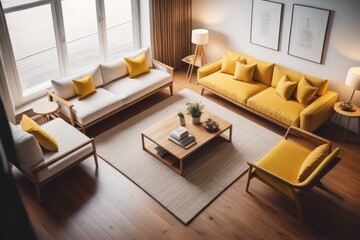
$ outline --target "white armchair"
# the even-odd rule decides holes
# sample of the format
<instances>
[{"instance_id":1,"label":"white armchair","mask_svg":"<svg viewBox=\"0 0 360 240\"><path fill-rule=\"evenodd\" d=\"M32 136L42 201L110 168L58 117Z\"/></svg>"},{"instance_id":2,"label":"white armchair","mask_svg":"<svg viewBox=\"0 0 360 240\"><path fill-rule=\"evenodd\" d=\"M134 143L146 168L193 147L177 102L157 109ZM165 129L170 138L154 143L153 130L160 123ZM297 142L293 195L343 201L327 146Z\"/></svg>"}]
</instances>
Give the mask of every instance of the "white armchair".
<instances>
[{"instance_id":1,"label":"white armchair","mask_svg":"<svg viewBox=\"0 0 360 240\"><path fill-rule=\"evenodd\" d=\"M60 118L57 118L41 126L46 131L57 141L59 148L57 152L52 152L44 150L41 148L34 136L22 130L21 126L17 126L10 124L13 137L17 154L18 154L18 162L11 162L16 167L30 180L34 183L37 197L40 203L41 199L40 187L42 186L54 178L90 156L94 156L96 167L98 166L95 143L93 139L88 137Z\"/></svg>"}]
</instances>

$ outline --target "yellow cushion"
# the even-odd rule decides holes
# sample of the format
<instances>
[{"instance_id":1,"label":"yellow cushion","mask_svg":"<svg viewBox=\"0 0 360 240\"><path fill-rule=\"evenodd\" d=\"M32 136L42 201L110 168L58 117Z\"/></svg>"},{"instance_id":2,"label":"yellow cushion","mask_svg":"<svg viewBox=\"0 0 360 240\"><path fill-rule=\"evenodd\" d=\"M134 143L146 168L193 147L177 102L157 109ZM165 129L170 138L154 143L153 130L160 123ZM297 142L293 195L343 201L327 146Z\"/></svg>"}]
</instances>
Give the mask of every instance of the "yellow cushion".
<instances>
[{"instance_id":1,"label":"yellow cushion","mask_svg":"<svg viewBox=\"0 0 360 240\"><path fill-rule=\"evenodd\" d=\"M233 79L233 75L223 73L219 72L216 72L212 74L202 78L198 80L198 83L210 89L223 95L228 98L244 105L245 105L248 98L253 96L269 87L260 82L256 82L253 84L249 84L245 82L241 81L237 81Z\"/></svg>"},{"instance_id":2,"label":"yellow cushion","mask_svg":"<svg viewBox=\"0 0 360 240\"><path fill-rule=\"evenodd\" d=\"M150 70L147 64L146 56L144 52L137 57L135 58L127 58L125 57L124 59L126 63L129 74L129 77L132 78L140 75L146 73L150 72Z\"/></svg>"},{"instance_id":3,"label":"yellow cushion","mask_svg":"<svg viewBox=\"0 0 360 240\"><path fill-rule=\"evenodd\" d=\"M73 84L79 100L87 96L92 93L96 92L96 90L94 86L93 80L91 75L87 75L82 78L83 79L78 79L72 80Z\"/></svg>"},{"instance_id":4,"label":"yellow cushion","mask_svg":"<svg viewBox=\"0 0 360 240\"><path fill-rule=\"evenodd\" d=\"M318 89L318 88L311 86L307 80L306 81L305 77L302 77L298 84L297 88L295 92L295 97L299 103L300 103L305 106L307 106L308 105L310 100L314 97Z\"/></svg>"},{"instance_id":5,"label":"yellow cushion","mask_svg":"<svg viewBox=\"0 0 360 240\"><path fill-rule=\"evenodd\" d=\"M224 55L222 59L222 63L221 70L222 73L225 73L233 75L235 71L236 63L238 61L245 63L245 58L241 58L234 56Z\"/></svg>"},{"instance_id":6,"label":"yellow cushion","mask_svg":"<svg viewBox=\"0 0 360 240\"><path fill-rule=\"evenodd\" d=\"M277 64L275 64L272 79L271 85L272 87L276 87L283 75L287 75L288 78L293 82L298 82L300 81L302 77L304 77L308 80L311 85L318 88L316 95L322 95L326 93L327 92L328 82L327 80L319 78L309 75L298 72L285 67Z\"/></svg>"},{"instance_id":7,"label":"yellow cushion","mask_svg":"<svg viewBox=\"0 0 360 240\"><path fill-rule=\"evenodd\" d=\"M270 87L252 97L247 100L247 106L272 118L288 126L294 126L299 127L300 123L300 114L304 109L305 107L295 100L291 99L287 101L283 98L277 94L275 88Z\"/></svg>"},{"instance_id":8,"label":"yellow cushion","mask_svg":"<svg viewBox=\"0 0 360 240\"><path fill-rule=\"evenodd\" d=\"M257 65L254 73L253 79L257 81L263 82L265 84L269 86L271 85L273 71L274 67L274 63L271 63L263 61L247 56L246 59L246 63L249 64L255 64Z\"/></svg>"},{"instance_id":9,"label":"yellow cushion","mask_svg":"<svg viewBox=\"0 0 360 240\"><path fill-rule=\"evenodd\" d=\"M309 154L311 151L304 147L289 140L283 139L259 161L256 165L268 171L274 175L278 176L292 183L296 184L299 170L304 160ZM282 192L292 198L292 192L290 188L266 174L259 171L254 172L263 179L268 182Z\"/></svg>"},{"instance_id":10,"label":"yellow cushion","mask_svg":"<svg viewBox=\"0 0 360 240\"><path fill-rule=\"evenodd\" d=\"M256 68L256 64L251 65L247 65L241 62L242 61L237 61L236 63L236 67L234 75L234 79L237 80L239 80L250 83L253 83L253 75Z\"/></svg>"},{"instance_id":11,"label":"yellow cushion","mask_svg":"<svg viewBox=\"0 0 360 240\"><path fill-rule=\"evenodd\" d=\"M228 56L235 57L238 59L239 58L246 59L247 56L238 52L237 52L233 50L228 50L227 53Z\"/></svg>"},{"instance_id":12,"label":"yellow cushion","mask_svg":"<svg viewBox=\"0 0 360 240\"><path fill-rule=\"evenodd\" d=\"M24 113L22 116L21 125L23 130L33 135L40 145L44 148L50 151L58 151L58 145L55 139L44 130L35 122L30 118L26 115Z\"/></svg>"},{"instance_id":13,"label":"yellow cushion","mask_svg":"<svg viewBox=\"0 0 360 240\"><path fill-rule=\"evenodd\" d=\"M325 158L330 152L330 144L323 144L314 149L306 158L301 166L300 170L298 174L298 181L301 182L305 180L316 168Z\"/></svg>"},{"instance_id":14,"label":"yellow cushion","mask_svg":"<svg viewBox=\"0 0 360 240\"><path fill-rule=\"evenodd\" d=\"M296 82L293 82L288 79L286 75L284 75L279 82L276 88L276 93L280 95L282 97L287 100L289 100L295 89L297 84Z\"/></svg>"}]
</instances>

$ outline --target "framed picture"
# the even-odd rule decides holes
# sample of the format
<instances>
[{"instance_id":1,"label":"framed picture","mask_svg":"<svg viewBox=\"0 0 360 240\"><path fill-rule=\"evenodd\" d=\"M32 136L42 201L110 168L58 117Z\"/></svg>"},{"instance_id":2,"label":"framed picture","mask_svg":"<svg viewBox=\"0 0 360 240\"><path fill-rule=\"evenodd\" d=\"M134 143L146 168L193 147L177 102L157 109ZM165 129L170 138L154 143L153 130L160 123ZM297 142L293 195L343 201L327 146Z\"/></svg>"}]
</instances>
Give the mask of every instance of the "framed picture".
<instances>
[{"instance_id":1,"label":"framed picture","mask_svg":"<svg viewBox=\"0 0 360 240\"><path fill-rule=\"evenodd\" d=\"M282 12L282 6L284 4L270 1L258 0L253 0L252 5L252 10L250 40L251 43L265 47L275 50L279 50L279 42L280 28Z\"/></svg>"},{"instance_id":2,"label":"framed picture","mask_svg":"<svg viewBox=\"0 0 360 240\"><path fill-rule=\"evenodd\" d=\"M319 65L322 61L323 51L327 29L330 12L330 10L323 9L300 5L294 4L293 6L292 13L291 26L289 38L288 54L294 56L314 62L319 63Z\"/></svg>"}]
</instances>

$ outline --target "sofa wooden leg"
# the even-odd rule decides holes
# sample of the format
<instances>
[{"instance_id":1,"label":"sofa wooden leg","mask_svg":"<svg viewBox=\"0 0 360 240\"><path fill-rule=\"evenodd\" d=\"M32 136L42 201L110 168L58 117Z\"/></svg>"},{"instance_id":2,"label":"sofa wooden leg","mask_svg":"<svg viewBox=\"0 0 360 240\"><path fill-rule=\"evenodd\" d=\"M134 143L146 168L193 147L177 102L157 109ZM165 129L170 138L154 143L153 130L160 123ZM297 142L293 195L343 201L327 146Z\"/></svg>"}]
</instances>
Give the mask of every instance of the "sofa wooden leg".
<instances>
[{"instance_id":1,"label":"sofa wooden leg","mask_svg":"<svg viewBox=\"0 0 360 240\"><path fill-rule=\"evenodd\" d=\"M38 178L38 177L36 174L34 184L36 196L40 204L41 203L42 203L41 193L40 188L40 184Z\"/></svg>"},{"instance_id":2,"label":"sofa wooden leg","mask_svg":"<svg viewBox=\"0 0 360 240\"><path fill-rule=\"evenodd\" d=\"M92 144L94 156L94 159L95 163L97 169L98 167L98 161L96 147L94 139L92 139Z\"/></svg>"},{"instance_id":3,"label":"sofa wooden leg","mask_svg":"<svg viewBox=\"0 0 360 240\"><path fill-rule=\"evenodd\" d=\"M202 96L204 92L204 88L202 88L201 93Z\"/></svg>"},{"instance_id":4,"label":"sofa wooden leg","mask_svg":"<svg viewBox=\"0 0 360 240\"><path fill-rule=\"evenodd\" d=\"M169 87L171 96L173 96L173 86L172 83Z\"/></svg>"}]
</instances>

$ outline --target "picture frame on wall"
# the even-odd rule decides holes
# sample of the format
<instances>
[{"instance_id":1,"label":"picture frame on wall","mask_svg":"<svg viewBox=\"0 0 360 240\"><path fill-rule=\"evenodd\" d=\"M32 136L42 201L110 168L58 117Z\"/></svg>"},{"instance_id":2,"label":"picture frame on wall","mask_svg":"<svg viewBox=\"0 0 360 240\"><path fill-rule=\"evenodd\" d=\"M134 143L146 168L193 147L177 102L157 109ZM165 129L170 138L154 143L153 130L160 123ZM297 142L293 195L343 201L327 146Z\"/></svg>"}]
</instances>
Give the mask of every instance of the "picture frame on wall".
<instances>
[{"instance_id":1,"label":"picture frame on wall","mask_svg":"<svg viewBox=\"0 0 360 240\"><path fill-rule=\"evenodd\" d=\"M290 32L289 36L288 55L298 57L310 61L321 64L322 62L325 40L327 33L329 18L331 10L329 10L313 7L295 4L293 4L291 24Z\"/></svg>"},{"instance_id":2,"label":"picture frame on wall","mask_svg":"<svg viewBox=\"0 0 360 240\"><path fill-rule=\"evenodd\" d=\"M283 4L281 3L269 1L259 0L253 0L252 5L251 27L250 32L250 43L261 46L278 51L279 49L279 41L281 25L282 11Z\"/></svg>"}]
</instances>

